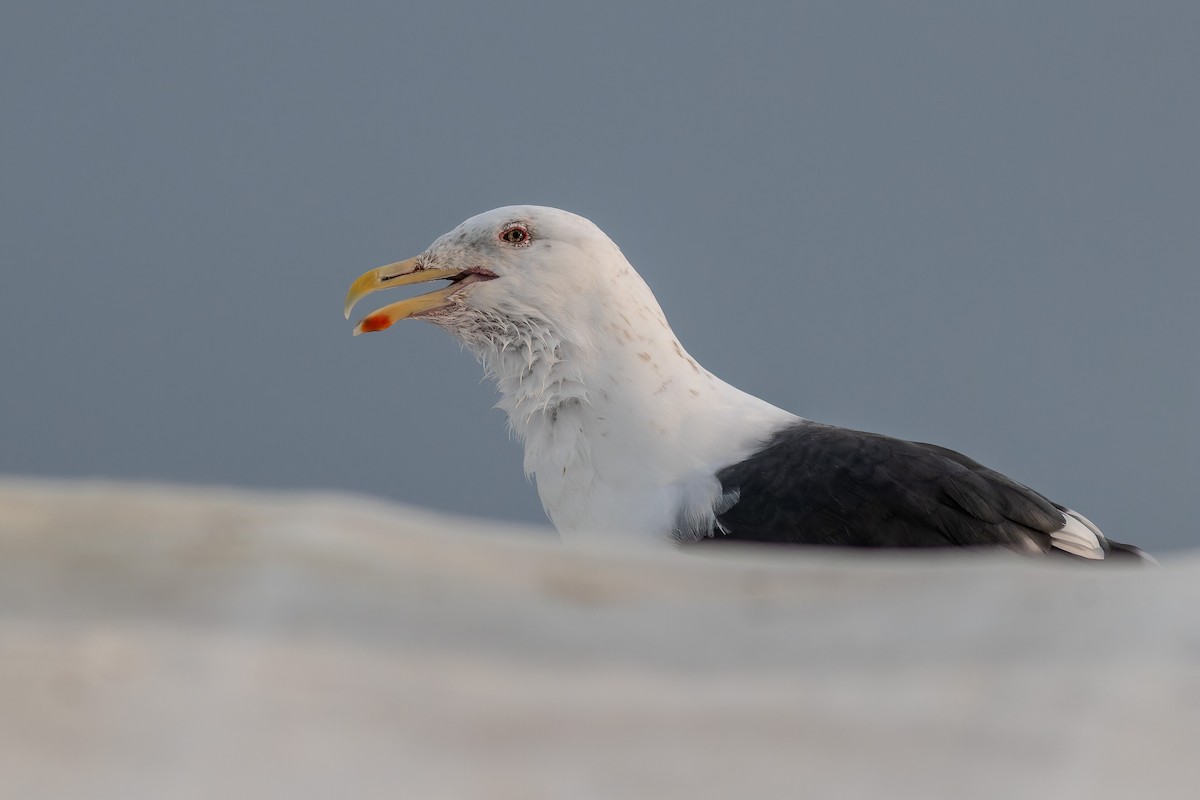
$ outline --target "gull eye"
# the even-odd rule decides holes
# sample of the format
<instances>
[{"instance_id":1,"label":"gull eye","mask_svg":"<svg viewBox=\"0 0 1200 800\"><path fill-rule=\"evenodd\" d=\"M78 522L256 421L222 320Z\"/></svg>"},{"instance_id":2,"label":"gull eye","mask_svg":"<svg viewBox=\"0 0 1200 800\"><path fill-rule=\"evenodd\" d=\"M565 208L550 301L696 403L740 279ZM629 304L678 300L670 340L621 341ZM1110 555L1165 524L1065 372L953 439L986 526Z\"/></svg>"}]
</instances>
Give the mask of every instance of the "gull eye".
<instances>
[{"instance_id":1,"label":"gull eye","mask_svg":"<svg viewBox=\"0 0 1200 800\"><path fill-rule=\"evenodd\" d=\"M530 235L527 229L521 225L512 225L505 228L500 234L499 238L505 242L517 246L527 245L530 240Z\"/></svg>"}]
</instances>

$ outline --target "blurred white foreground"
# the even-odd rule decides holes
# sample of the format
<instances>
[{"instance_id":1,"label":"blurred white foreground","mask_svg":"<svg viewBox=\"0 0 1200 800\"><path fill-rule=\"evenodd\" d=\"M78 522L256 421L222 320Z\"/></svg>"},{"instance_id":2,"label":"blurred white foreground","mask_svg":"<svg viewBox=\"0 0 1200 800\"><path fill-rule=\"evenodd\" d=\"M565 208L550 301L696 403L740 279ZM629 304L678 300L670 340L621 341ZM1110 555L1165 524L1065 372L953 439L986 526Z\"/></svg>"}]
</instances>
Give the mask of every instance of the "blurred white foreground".
<instances>
[{"instance_id":1,"label":"blurred white foreground","mask_svg":"<svg viewBox=\"0 0 1200 800\"><path fill-rule=\"evenodd\" d=\"M16 798L627 798L631 797L1060 798L1200 797L1200 559L1167 559L1163 569L1131 570L974 556L892 558L774 551L723 557L575 552L545 538L353 497L177 489L103 483L0 481L0 796Z\"/></svg>"}]
</instances>

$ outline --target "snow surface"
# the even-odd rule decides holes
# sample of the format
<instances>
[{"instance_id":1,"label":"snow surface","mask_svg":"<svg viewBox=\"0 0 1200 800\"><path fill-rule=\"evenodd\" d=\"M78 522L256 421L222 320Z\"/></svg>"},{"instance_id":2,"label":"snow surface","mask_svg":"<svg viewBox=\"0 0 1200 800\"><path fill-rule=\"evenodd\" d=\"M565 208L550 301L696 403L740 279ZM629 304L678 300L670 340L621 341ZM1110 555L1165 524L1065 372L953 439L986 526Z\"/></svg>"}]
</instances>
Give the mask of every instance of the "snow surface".
<instances>
[{"instance_id":1,"label":"snow surface","mask_svg":"<svg viewBox=\"0 0 1200 800\"><path fill-rule=\"evenodd\" d=\"M1155 570L1026 561L1006 556L873 556L770 550L708 556L571 549L532 531L449 517L352 496L7 479L0 486L0 791L4 797L107 798L607 798L620 797L1059 798L1196 797L1200 783L1200 557L1184 553Z\"/></svg>"}]
</instances>

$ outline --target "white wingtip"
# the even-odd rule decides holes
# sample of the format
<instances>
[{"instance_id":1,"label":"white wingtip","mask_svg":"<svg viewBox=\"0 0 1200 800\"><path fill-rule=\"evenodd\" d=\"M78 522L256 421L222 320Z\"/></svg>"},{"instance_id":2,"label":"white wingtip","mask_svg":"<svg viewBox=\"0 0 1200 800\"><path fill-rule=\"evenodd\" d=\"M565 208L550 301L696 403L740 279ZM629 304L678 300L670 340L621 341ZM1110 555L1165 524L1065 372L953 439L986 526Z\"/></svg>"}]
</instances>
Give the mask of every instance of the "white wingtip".
<instances>
[{"instance_id":1,"label":"white wingtip","mask_svg":"<svg viewBox=\"0 0 1200 800\"><path fill-rule=\"evenodd\" d=\"M1052 546L1065 552L1087 559L1100 560L1105 558L1106 552L1103 536L1095 525L1078 513L1068 509L1064 513L1064 527L1050 533Z\"/></svg>"}]
</instances>

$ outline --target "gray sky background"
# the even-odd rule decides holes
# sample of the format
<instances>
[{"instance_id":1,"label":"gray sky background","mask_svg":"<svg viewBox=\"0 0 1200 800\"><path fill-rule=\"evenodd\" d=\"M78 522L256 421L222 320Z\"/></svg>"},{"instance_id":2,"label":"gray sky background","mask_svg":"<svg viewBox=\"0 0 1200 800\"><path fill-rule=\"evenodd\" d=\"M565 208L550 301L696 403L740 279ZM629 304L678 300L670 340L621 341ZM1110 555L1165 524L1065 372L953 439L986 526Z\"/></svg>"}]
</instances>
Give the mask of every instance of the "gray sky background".
<instances>
[{"instance_id":1,"label":"gray sky background","mask_svg":"<svg viewBox=\"0 0 1200 800\"><path fill-rule=\"evenodd\" d=\"M808 3L404 3L207 2L6 3L0 14L1 132L0 473L143 478L254 486L343 488L485 517L545 521L514 444L474 361L435 327L412 323L356 340L340 311L347 283L365 269L412 255L467 216L506 203L550 204L585 214L607 230L652 285L688 350L728 381L809 418L952 446L1090 515L1109 535L1161 550L1200 543L1200 389L1196 353L1200 338L1200 4L1190 2Z\"/></svg>"}]
</instances>

